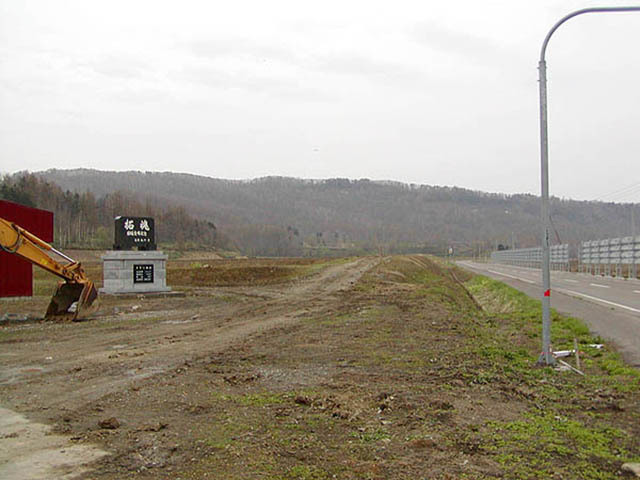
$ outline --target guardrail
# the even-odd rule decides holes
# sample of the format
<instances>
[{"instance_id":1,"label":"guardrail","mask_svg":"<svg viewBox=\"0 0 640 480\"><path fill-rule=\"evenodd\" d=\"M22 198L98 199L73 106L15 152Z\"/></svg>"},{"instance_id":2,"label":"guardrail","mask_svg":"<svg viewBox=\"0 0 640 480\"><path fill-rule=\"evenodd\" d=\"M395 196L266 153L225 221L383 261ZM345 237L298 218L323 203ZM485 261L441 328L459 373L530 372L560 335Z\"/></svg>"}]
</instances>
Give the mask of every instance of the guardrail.
<instances>
[{"instance_id":1,"label":"guardrail","mask_svg":"<svg viewBox=\"0 0 640 480\"><path fill-rule=\"evenodd\" d=\"M581 272L588 273L595 275L602 275L622 277L626 272L626 276L632 278L637 278L638 270L638 266L640 263L640 237L627 236L629 237L607 239L582 242L580 249L580 259L579 268Z\"/></svg>"},{"instance_id":2,"label":"guardrail","mask_svg":"<svg viewBox=\"0 0 640 480\"><path fill-rule=\"evenodd\" d=\"M491 262L534 268L540 268L542 261L542 247L534 247L532 248L516 249L495 251L491 253ZM550 259L551 269L569 271L569 244L562 244L560 245L554 245L550 247Z\"/></svg>"}]
</instances>

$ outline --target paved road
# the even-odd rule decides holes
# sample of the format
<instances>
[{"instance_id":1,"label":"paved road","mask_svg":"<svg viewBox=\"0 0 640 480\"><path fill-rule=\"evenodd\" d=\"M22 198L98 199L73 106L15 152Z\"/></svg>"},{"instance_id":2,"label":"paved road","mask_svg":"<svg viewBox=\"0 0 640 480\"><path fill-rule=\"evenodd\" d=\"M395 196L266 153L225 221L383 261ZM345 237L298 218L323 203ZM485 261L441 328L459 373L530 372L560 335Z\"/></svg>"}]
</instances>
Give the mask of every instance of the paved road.
<instances>
[{"instance_id":1,"label":"paved road","mask_svg":"<svg viewBox=\"0 0 640 480\"><path fill-rule=\"evenodd\" d=\"M640 367L640 281L594 276L586 274L565 272L552 272L551 284L552 290L551 304L557 310L583 319L594 333L615 343L627 361L634 366ZM541 270L506 265L465 262L457 262L461 267L502 281L536 299L540 299L542 294Z\"/></svg>"}]
</instances>

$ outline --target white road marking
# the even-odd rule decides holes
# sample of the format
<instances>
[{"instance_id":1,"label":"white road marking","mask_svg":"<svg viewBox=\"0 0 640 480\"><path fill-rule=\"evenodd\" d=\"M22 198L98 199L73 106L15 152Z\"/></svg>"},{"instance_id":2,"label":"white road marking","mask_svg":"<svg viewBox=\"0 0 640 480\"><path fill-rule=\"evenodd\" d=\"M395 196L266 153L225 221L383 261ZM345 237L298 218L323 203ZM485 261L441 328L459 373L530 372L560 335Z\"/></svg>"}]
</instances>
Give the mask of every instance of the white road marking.
<instances>
[{"instance_id":1,"label":"white road marking","mask_svg":"<svg viewBox=\"0 0 640 480\"><path fill-rule=\"evenodd\" d=\"M570 279L563 279L567 282L576 283L580 283L576 280Z\"/></svg>"},{"instance_id":2,"label":"white road marking","mask_svg":"<svg viewBox=\"0 0 640 480\"><path fill-rule=\"evenodd\" d=\"M493 273L515 279L521 281L531 284L535 284L535 282L527 279L521 278L498 271L487 269L487 271Z\"/></svg>"},{"instance_id":3,"label":"white road marking","mask_svg":"<svg viewBox=\"0 0 640 480\"><path fill-rule=\"evenodd\" d=\"M570 290L559 288L555 288L554 290L564 294L582 297L593 301L620 308L631 311L631 312L640 313L640 309L617 303L582 293ZM485 271L508 277L531 284L535 284L535 282L490 269L486 268ZM608 285L595 284L590 284L597 287L610 288ZM640 294L640 290L635 290L632 292ZM564 279L569 281L568 279Z\"/></svg>"},{"instance_id":4,"label":"white road marking","mask_svg":"<svg viewBox=\"0 0 640 480\"><path fill-rule=\"evenodd\" d=\"M580 296L585 298L599 302L617 307L632 311L633 312L640 313L640 309L635 308L613 302L596 297L588 295L582 293L569 290L561 289L556 289L556 291L567 294Z\"/></svg>"}]
</instances>

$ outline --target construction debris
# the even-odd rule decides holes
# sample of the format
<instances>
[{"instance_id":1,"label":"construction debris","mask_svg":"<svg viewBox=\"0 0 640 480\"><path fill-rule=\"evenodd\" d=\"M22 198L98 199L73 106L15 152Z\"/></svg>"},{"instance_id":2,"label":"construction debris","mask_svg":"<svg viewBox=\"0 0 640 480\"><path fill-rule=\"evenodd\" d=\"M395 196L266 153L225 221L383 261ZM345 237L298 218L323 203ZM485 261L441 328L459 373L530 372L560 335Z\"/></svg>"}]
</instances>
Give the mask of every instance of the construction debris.
<instances>
[{"instance_id":1,"label":"construction debris","mask_svg":"<svg viewBox=\"0 0 640 480\"><path fill-rule=\"evenodd\" d=\"M626 463L622 465L621 470L624 472L630 473L634 475L639 478L640 478L640 463Z\"/></svg>"},{"instance_id":2,"label":"construction debris","mask_svg":"<svg viewBox=\"0 0 640 480\"><path fill-rule=\"evenodd\" d=\"M565 367L565 369L568 369L583 376L586 375L582 371L574 367L568 363L562 360L558 359L558 363L561 365Z\"/></svg>"}]
</instances>

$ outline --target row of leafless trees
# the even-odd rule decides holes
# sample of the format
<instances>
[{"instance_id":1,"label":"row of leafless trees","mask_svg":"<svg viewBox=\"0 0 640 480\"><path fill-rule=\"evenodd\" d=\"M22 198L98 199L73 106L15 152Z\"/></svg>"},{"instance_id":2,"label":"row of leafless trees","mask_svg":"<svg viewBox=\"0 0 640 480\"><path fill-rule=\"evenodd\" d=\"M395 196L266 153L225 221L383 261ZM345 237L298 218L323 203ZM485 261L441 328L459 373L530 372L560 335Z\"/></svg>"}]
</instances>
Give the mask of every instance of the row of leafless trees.
<instances>
[{"instance_id":1,"label":"row of leafless trees","mask_svg":"<svg viewBox=\"0 0 640 480\"><path fill-rule=\"evenodd\" d=\"M119 215L140 216L150 216L155 218L157 242L174 245L178 248L228 247L229 241L217 231L216 225L210 221L194 218L182 207L161 207L149 197L142 199L130 192L116 192L97 199L91 192L77 193L65 191L56 184L30 174L13 175L0 178L0 198L54 212L54 243L62 248L74 247L85 248L110 248L114 238L113 232L114 218Z\"/></svg>"}]
</instances>

